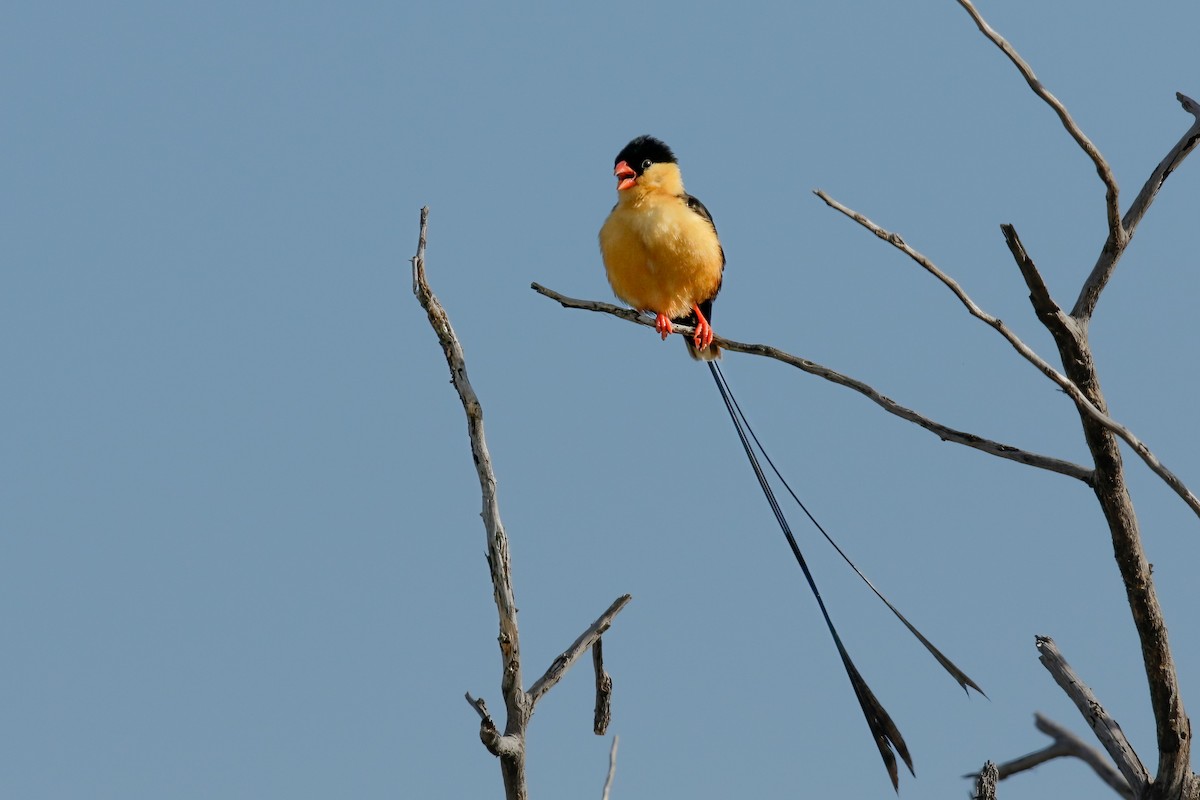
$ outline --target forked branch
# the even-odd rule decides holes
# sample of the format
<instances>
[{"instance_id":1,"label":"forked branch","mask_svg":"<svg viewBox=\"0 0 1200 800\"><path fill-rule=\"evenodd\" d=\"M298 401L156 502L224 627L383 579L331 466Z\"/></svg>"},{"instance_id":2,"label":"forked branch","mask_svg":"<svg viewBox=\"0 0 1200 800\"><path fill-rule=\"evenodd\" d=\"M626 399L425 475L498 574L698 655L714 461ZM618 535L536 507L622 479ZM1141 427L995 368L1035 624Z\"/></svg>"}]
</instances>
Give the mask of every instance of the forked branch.
<instances>
[{"instance_id":1,"label":"forked branch","mask_svg":"<svg viewBox=\"0 0 1200 800\"><path fill-rule=\"evenodd\" d=\"M1200 142L1200 105L1182 93L1175 94L1185 111L1195 116L1195 121L1152 173L1123 217L1120 212L1119 189L1113 171L1097 147L1083 132L1062 103L1041 83L1030 66L1007 40L992 28L969 0L958 0L959 4L966 10L982 33L1008 57L1032 89L1056 114L1069 134L1093 163L1105 187L1105 204L1108 235L1101 252L1071 312L1072 317L1085 324L1092 315L1101 294L1148 208L1169 175Z\"/></svg>"},{"instance_id":2,"label":"forked branch","mask_svg":"<svg viewBox=\"0 0 1200 800\"><path fill-rule=\"evenodd\" d=\"M530 698L535 705L541 697L561 679L570 666L594 645L598 644L603 633L609 629L614 617L632 600L631 595L627 594L616 599L605 612L586 630L581 634L569 648L558 656L544 674L529 689Z\"/></svg>"},{"instance_id":3,"label":"forked branch","mask_svg":"<svg viewBox=\"0 0 1200 800\"><path fill-rule=\"evenodd\" d=\"M1141 797L1149 779L1148 772L1126 738L1119 724L1109 716L1092 691L1079 677L1065 660L1052 639L1040 636L1035 640L1040 654L1039 659L1060 686L1072 700L1089 725L1120 772L1134 797Z\"/></svg>"},{"instance_id":4,"label":"forked branch","mask_svg":"<svg viewBox=\"0 0 1200 800\"><path fill-rule=\"evenodd\" d=\"M1035 728L1053 739L1052 743L1041 749L1004 763L998 766L998 779L1003 780L1059 757L1075 757L1090 766L1096 774L1118 794L1127 800L1134 800L1133 793L1123 776L1099 750L1087 744L1068 729L1039 714L1035 714Z\"/></svg>"},{"instance_id":5,"label":"forked branch","mask_svg":"<svg viewBox=\"0 0 1200 800\"><path fill-rule=\"evenodd\" d=\"M421 208L418 250L412 261L413 290L441 344L455 387L467 417L469 438L482 493L483 505L482 515L487 539L487 557L499 619L499 642L502 658L501 688L507 709L507 720L502 734L496 726L482 698L477 699L466 693L466 700L480 716L480 738L487 750L499 758L507 800L527 800L528 792L525 770L526 729L537 701L559 681L570 667L611 625L614 618L631 599L628 594L620 597L556 659L544 675L526 692L523 687L516 605L512 585L508 539L501 522L496 492L496 482L484 433L482 406L469 381L463 351L445 310L429 287L425 272L425 252L427 241L428 208Z\"/></svg>"},{"instance_id":6,"label":"forked branch","mask_svg":"<svg viewBox=\"0 0 1200 800\"><path fill-rule=\"evenodd\" d=\"M1094 162L1105 185L1108 236L1069 317L1062 315L1031 271L1032 263L1010 226L1004 234L1030 288L1035 311L1054 337L1065 373L1075 391L1064 388L1075 400L1095 470L1094 490L1109 527L1115 556L1139 639L1156 727L1158 763L1153 782L1143 783L1152 798L1200 798L1200 779L1192 772L1190 760L1192 731L1184 706L1163 617L1124 474L1118 439L1125 442L1199 514L1195 496L1125 429L1111 423L1086 331L1099 299L1137 227L1165 181L1200 141L1200 105L1183 94L1176 94L1185 111L1193 115L1193 123L1150 176L1125 215L1120 219L1117 187L1107 163L1066 112L1062 104L1045 91L1023 59L981 17L968 0L959 0L984 34L1007 54L1037 94L1054 108L1070 134ZM1136 796L1143 794L1136 780L1129 781ZM1079 402L1078 393L1086 395L1087 403Z\"/></svg>"},{"instance_id":7,"label":"forked branch","mask_svg":"<svg viewBox=\"0 0 1200 800\"><path fill-rule=\"evenodd\" d=\"M1071 313L1072 317L1080 321L1087 321L1093 313L1103 290L1111 277L1119 260L1145 214L1167 179L1200 142L1200 103L1181 93L1175 93L1184 110L1194 116L1194 122L1169 152L1160 162L1145 183L1123 218L1123 226L1126 233L1125 244L1118 248L1110 248L1107 243L1083 286Z\"/></svg>"},{"instance_id":8,"label":"forked branch","mask_svg":"<svg viewBox=\"0 0 1200 800\"><path fill-rule=\"evenodd\" d=\"M1032 68L1007 41L987 23L969 0L958 0L959 4L967 11L981 32L1001 50L1017 68L1031 88L1056 114L1069 134L1092 161L1106 189L1106 212L1111 240L1123 247L1127 236L1122 226L1119 208L1119 189L1112 170L1098 149L1083 132L1064 106L1041 82L1034 73Z\"/></svg>"}]
</instances>

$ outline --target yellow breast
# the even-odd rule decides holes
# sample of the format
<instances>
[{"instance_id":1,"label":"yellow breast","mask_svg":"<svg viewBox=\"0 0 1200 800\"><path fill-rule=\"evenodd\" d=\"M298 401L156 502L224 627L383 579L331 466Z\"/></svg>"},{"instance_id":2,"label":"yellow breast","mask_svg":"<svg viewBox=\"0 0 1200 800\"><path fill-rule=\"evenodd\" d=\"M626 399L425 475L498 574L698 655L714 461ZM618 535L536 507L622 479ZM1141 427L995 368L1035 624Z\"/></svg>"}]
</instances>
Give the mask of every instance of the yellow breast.
<instances>
[{"instance_id":1,"label":"yellow breast","mask_svg":"<svg viewBox=\"0 0 1200 800\"><path fill-rule=\"evenodd\" d=\"M625 191L600 231L600 245L609 283L618 297L636 309L665 314L672 319L686 315L694 305L714 297L720 285L723 260L720 244L710 222L691 209L680 196L650 191L638 193L636 188Z\"/></svg>"}]
</instances>

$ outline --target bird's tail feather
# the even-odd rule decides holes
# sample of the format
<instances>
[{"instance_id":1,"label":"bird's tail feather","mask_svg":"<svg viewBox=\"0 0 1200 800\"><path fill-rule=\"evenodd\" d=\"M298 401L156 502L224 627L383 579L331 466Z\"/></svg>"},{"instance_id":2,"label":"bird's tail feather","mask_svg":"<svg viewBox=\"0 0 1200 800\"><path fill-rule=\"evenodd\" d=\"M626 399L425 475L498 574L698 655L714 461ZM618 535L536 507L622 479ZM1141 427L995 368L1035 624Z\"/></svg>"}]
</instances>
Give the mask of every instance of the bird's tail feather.
<instances>
[{"instance_id":1,"label":"bird's tail feather","mask_svg":"<svg viewBox=\"0 0 1200 800\"><path fill-rule=\"evenodd\" d=\"M710 345L703 350L698 349L690 338L685 336L684 341L689 354L694 360L710 362L720 359L721 355L721 350L715 343Z\"/></svg>"},{"instance_id":2,"label":"bird's tail feather","mask_svg":"<svg viewBox=\"0 0 1200 800\"><path fill-rule=\"evenodd\" d=\"M911 758L898 729L854 665L834 625L812 575L754 452L751 442L756 445L793 498L813 523L859 576L965 689L969 686L982 693L978 686L933 646L874 586L819 525L780 474L749 426L730 390L718 365L710 362L709 368L721 394L752 468L816 600L837 649L894 788L898 791L897 754L912 773L913 769Z\"/></svg>"}]
</instances>

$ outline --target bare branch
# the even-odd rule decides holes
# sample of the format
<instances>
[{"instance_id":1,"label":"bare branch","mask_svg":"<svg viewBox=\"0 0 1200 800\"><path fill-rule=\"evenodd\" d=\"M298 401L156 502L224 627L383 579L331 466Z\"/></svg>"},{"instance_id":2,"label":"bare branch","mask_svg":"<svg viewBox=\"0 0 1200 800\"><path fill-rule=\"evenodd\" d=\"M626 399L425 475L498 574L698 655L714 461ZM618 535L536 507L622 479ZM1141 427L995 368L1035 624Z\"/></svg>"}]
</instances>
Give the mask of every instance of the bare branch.
<instances>
[{"instance_id":1,"label":"bare branch","mask_svg":"<svg viewBox=\"0 0 1200 800\"><path fill-rule=\"evenodd\" d=\"M487 541L487 556L499 620L499 642L503 662L501 686L507 709L505 736L497 737L493 724L490 736L484 729L489 718L481 728L481 737L490 752L499 756L507 799L526 800L527 788L524 767L524 732L534 704L522 687L521 665L516 603L512 587L508 540L501 522L496 492L496 483L484 432L482 406L469 380L463 351L445 310L428 285L425 273L425 250L427 239L428 207L421 209L418 250L412 261L414 290L442 347L457 392L467 418L469 438L482 494L482 515Z\"/></svg>"},{"instance_id":2,"label":"bare branch","mask_svg":"<svg viewBox=\"0 0 1200 800\"><path fill-rule=\"evenodd\" d=\"M551 688L560 680L573 663L607 631L615 617L631 600L631 595L627 594L616 599L605 612L580 635L569 648L557 657L542 677L531 686L528 694L533 705Z\"/></svg>"},{"instance_id":3,"label":"bare branch","mask_svg":"<svg viewBox=\"0 0 1200 800\"><path fill-rule=\"evenodd\" d=\"M602 800L609 800L610 792L615 774L617 752L619 740L619 737L614 735L609 758L609 767L605 783L603 789Z\"/></svg>"},{"instance_id":4,"label":"bare branch","mask_svg":"<svg viewBox=\"0 0 1200 800\"><path fill-rule=\"evenodd\" d=\"M1016 351L1068 394L1082 412L1127 443L1142 459L1196 514L1200 517L1200 501L1181 480L1162 463L1145 444L1128 429L1111 418L1092 402L1077 385L1057 370L1028 346L998 318L983 311L958 284L925 256L907 244L899 235L882 228L863 215L843 205L820 189L814 193L831 207L853 220L905 254L949 288L972 315L1000 333Z\"/></svg>"},{"instance_id":5,"label":"bare branch","mask_svg":"<svg viewBox=\"0 0 1200 800\"><path fill-rule=\"evenodd\" d=\"M1086 762L1107 785L1127 800L1133 800L1133 795L1129 785L1108 759L1100 751L1084 742L1072 732L1040 714L1035 714L1035 727L1052 738L1054 742L1041 749L999 765L998 770L999 781L1021 772L1029 770L1055 758L1074 757Z\"/></svg>"},{"instance_id":6,"label":"bare branch","mask_svg":"<svg viewBox=\"0 0 1200 800\"><path fill-rule=\"evenodd\" d=\"M1108 416L1087 339L1086 323L1056 314L1050 327L1069 377L1062 375L1028 347L998 319L982 311L960 286L900 238L818 191L824 201L906 254L949 287L970 312L1003 335L1017 351L1057 384L1075 401L1095 466L1092 485L1112 534L1114 552L1138 633L1155 717L1159 748L1159 765L1155 786L1166 795L1193 778L1189 769L1190 727L1182 702L1161 609L1158 604L1132 506L1125 483L1118 439L1125 442L1200 517L1200 500L1130 431Z\"/></svg>"},{"instance_id":7,"label":"bare branch","mask_svg":"<svg viewBox=\"0 0 1200 800\"><path fill-rule=\"evenodd\" d=\"M1035 727L1055 740L1056 745L1064 747L1068 755L1078 758L1090 766L1100 779L1117 793L1128 800L1133 800L1134 795L1126 780L1108 759L1098 749L1089 745L1071 731L1040 714L1035 714Z\"/></svg>"},{"instance_id":8,"label":"bare branch","mask_svg":"<svg viewBox=\"0 0 1200 800\"><path fill-rule=\"evenodd\" d=\"M598 637L592 647L593 664L595 680L594 734L604 736L611 721L611 701L613 682L611 677L604 667L602 637Z\"/></svg>"},{"instance_id":9,"label":"bare branch","mask_svg":"<svg viewBox=\"0 0 1200 800\"><path fill-rule=\"evenodd\" d=\"M1165 633L1165 625L1156 598L1131 501L1125 483L1118 442L1113 433L1079 412L1085 435L1095 462L1095 492L1110 526L1114 550L1142 648L1163 753L1173 752L1172 743L1176 736L1187 737L1187 722L1178 694L1177 681ZM1073 324L1073 318L1065 316L1050 297L1012 226L1002 226L1007 242L1031 289L1031 300L1038 316L1053 336L1068 376L1075 385L1085 388L1089 398L1097 408L1106 408L1086 334L1086 325ZM1166 770L1160 773L1169 782L1169 776L1188 769L1185 754L1176 753L1165 761ZM1093 767L1107 780L1106 774L1093 762ZM1075 750L1068 750L1067 754L1080 754Z\"/></svg>"},{"instance_id":10,"label":"bare branch","mask_svg":"<svg viewBox=\"0 0 1200 800\"><path fill-rule=\"evenodd\" d=\"M1069 746L1065 742L1056 741L1041 749L999 765L998 770L998 779L1003 780L1011 776L1031 769L1056 758L1069 756L1073 755Z\"/></svg>"},{"instance_id":11,"label":"bare branch","mask_svg":"<svg viewBox=\"0 0 1200 800\"><path fill-rule=\"evenodd\" d=\"M1131 205L1123 220L1123 225L1127 234L1126 245L1168 177L1200 142L1200 105L1182 93L1175 94L1185 110L1195 117L1195 121L1154 170ZM1112 249L1107 242L1085 283L1070 315L1079 321L1086 321L1093 314L1101 293L1111 277L1125 248Z\"/></svg>"},{"instance_id":12,"label":"bare branch","mask_svg":"<svg viewBox=\"0 0 1200 800\"><path fill-rule=\"evenodd\" d=\"M1091 160L1106 189L1106 208L1110 240L1123 249L1128 237L1122 226L1118 199L1119 189L1111 169L1099 150L1082 131L1061 102L1044 87L1031 68L1009 43L987 23L969 0L958 0L959 4L968 12L982 33L1000 49L1017 68L1030 87L1057 115L1067 131Z\"/></svg>"},{"instance_id":13,"label":"bare branch","mask_svg":"<svg viewBox=\"0 0 1200 800\"><path fill-rule=\"evenodd\" d=\"M487 709L486 704L482 697L475 699L468 691L465 695L467 701L477 712L481 717L480 732L480 738L486 749L493 755L500 757L514 758L522 756L523 751L522 739L518 736L512 735L501 735L495 725Z\"/></svg>"},{"instance_id":14,"label":"bare branch","mask_svg":"<svg viewBox=\"0 0 1200 800\"><path fill-rule=\"evenodd\" d=\"M1118 723L1109 716L1090 689L1078 676L1061 655L1052 639L1038 635L1036 645L1040 653L1039 659L1075 704L1119 770L1134 797L1141 797L1149 779L1148 772L1127 740Z\"/></svg>"},{"instance_id":15,"label":"bare branch","mask_svg":"<svg viewBox=\"0 0 1200 800\"><path fill-rule=\"evenodd\" d=\"M418 299L425 310L447 358L453 384L458 393L468 420L468 430L482 494L483 504L482 515L487 536L488 556L500 625L500 645L506 663L504 685L520 690L519 638L517 628L517 609L512 586L508 541L501 522L496 494L496 482L484 433L482 406L470 383L467 373L464 354L446 312L428 285L425 274L425 250L429 210L424 207L421 211L421 228L417 255L413 259L414 279Z\"/></svg>"},{"instance_id":16,"label":"bare branch","mask_svg":"<svg viewBox=\"0 0 1200 800\"><path fill-rule=\"evenodd\" d=\"M1079 402L1088 403L1076 387L1027 345L998 318L986 312L974 302L960 284L939 268L927 257L906 243L900 235L884 229L862 214L837 201L822 190L817 189L814 193L828 205L859 224L906 255L950 289L971 315L993 328L1004 337L1017 352L1046 375Z\"/></svg>"},{"instance_id":17,"label":"bare branch","mask_svg":"<svg viewBox=\"0 0 1200 800\"><path fill-rule=\"evenodd\" d=\"M974 794L972 796L973 800L996 800L998 778L996 765L989 759L977 775Z\"/></svg>"},{"instance_id":18,"label":"bare branch","mask_svg":"<svg viewBox=\"0 0 1200 800\"><path fill-rule=\"evenodd\" d=\"M1092 470L1073 463L1034 453L945 426L897 403L865 383L813 362L766 345L744 343L720 337L715 340L722 349L770 358L795 367L805 372L856 391L874 402L889 413L911 422L937 435L940 439L969 447L991 455L1071 477L1092 486ZM652 328L654 323L648 318L631 309L597 301L580 300L563 295L534 282L531 287L539 293L559 303L564 307L604 313ZM684 326L675 325L675 332L691 336L692 330Z\"/></svg>"},{"instance_id":19,"label":"bare branch","mask_svg":"<svg viewBox=\"0 0 1200 800\"><path fill-rule=\"evenodd\" d=\"M469 438L483 497L482 515L488 544L487 557L499 619L499 642L503 663L501 687L508 711L504 735L499 733L482 699L466 698L481 716L480 737L488 751L500 758L507 800L527 800L528 790L524 767L526 729L536 703L565 673L568 668L611 626L613 619L631 599L630 595L621 596L559 657L527 693L523 690L516 605L512 585L508 541L500 519L494 475L484 433L482 407L467 375L465 356L445 310L428 285L425 272L425 251L427 240L428 208L421 208L418 251L412 260L414 290L443 349L454 385L467 417Z\"/></svg>"},{"instance_id":20,"label":"bare branch","mask_svg":"<svg viewBox=\"0 0 1200 800\"><path fill-rule=\"evenodd\" d=\"M1053 299L1036 266L1024 247L1014 227L1010 224L1001 224L1001 229L1007 244L1030 291L1030 300L1037 315L1056 336L1063 333L1070 334L1074 327Z\"/></svg>"},{"instance_id":21,"label":"bare branch","mask_svg":"<svg viewBox=\"0 0 1200 800\"><path fill-rule=\"evenodd\" d=\"M473 698L469 691L465 695L466 700L478 713L482 721L490 725L494 728L494 724L491 718L484 699L482 697L478 698Z\"/></svg>"}]
</instances>

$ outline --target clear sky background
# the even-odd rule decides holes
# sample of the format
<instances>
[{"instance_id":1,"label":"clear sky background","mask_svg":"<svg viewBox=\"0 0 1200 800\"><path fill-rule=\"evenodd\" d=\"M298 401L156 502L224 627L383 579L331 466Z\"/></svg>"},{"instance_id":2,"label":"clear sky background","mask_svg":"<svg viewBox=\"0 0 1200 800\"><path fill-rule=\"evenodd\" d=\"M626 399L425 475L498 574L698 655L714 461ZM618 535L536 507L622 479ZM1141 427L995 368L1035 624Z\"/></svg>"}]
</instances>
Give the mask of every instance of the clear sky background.
<instances>
[{"instance_id":1,"label":"clear sky background","mask_svg":"<svg viewBox=\"0 0 1200 800\"><path fill-rule=\"evenodd\" d=\"M621 593L635 597L604 641L621 744L614 799L893 796L818 611L755 485L707 372L646 328L559 307L528 289L534 280L573 296L610 300L595 236L615 197L612 157L632 136L652 132L676 148L689 189L713 211L729 260L713 321L719 335L774 345L839 370L944 423L1059 458L1087 460L1075 413L1066 398L914 264L813 197L818 186L908 239L1047 357L1054 354L997 227L1013 222L1059 301L1072 303L1104 240L1103 189L1090 162L955 2L736 3L217 3L27 3L8 7L0 37L0 248L0 431L0 794L14 798L457 798L501 796L498 763L481 748L467 690L501 713L496 623L464 418L436 341L409 288L420 206L431 206L428 275L460 334L484 409L512 553L528 682ZM992 699L965 696L809 528L792 518L851 654L907 739L919 777L901 781L904 798L963 798L963 773L1043 747L1034 711L1090 734L1038 661L1033 636L1050 634L1153 765L1154 731L1138 649L1101 513L1084 485L943 442L848 391L779 364L731 354L725 372L772 454L815 513L872 578ZM992 2L981 4L1110 160L1127 202L1191 122L1173 92L1200 96L1198 3ZM1193 489L1200 488L1195 312L1200 159L1195 155L1168 181L1099 305L1091 336L1114 417L1133 428ZM1133 455L1126 462L1190 709L1200 709L1200 634L1195 623L1200 523ZM591 734L592 676L585 661L540 703L527 746L533 797L600 797L610 740ZM1046 798L1107 792L1080 762L1055 762L1001 785L1002 798Z\"/></svg>"}]
</instances>

